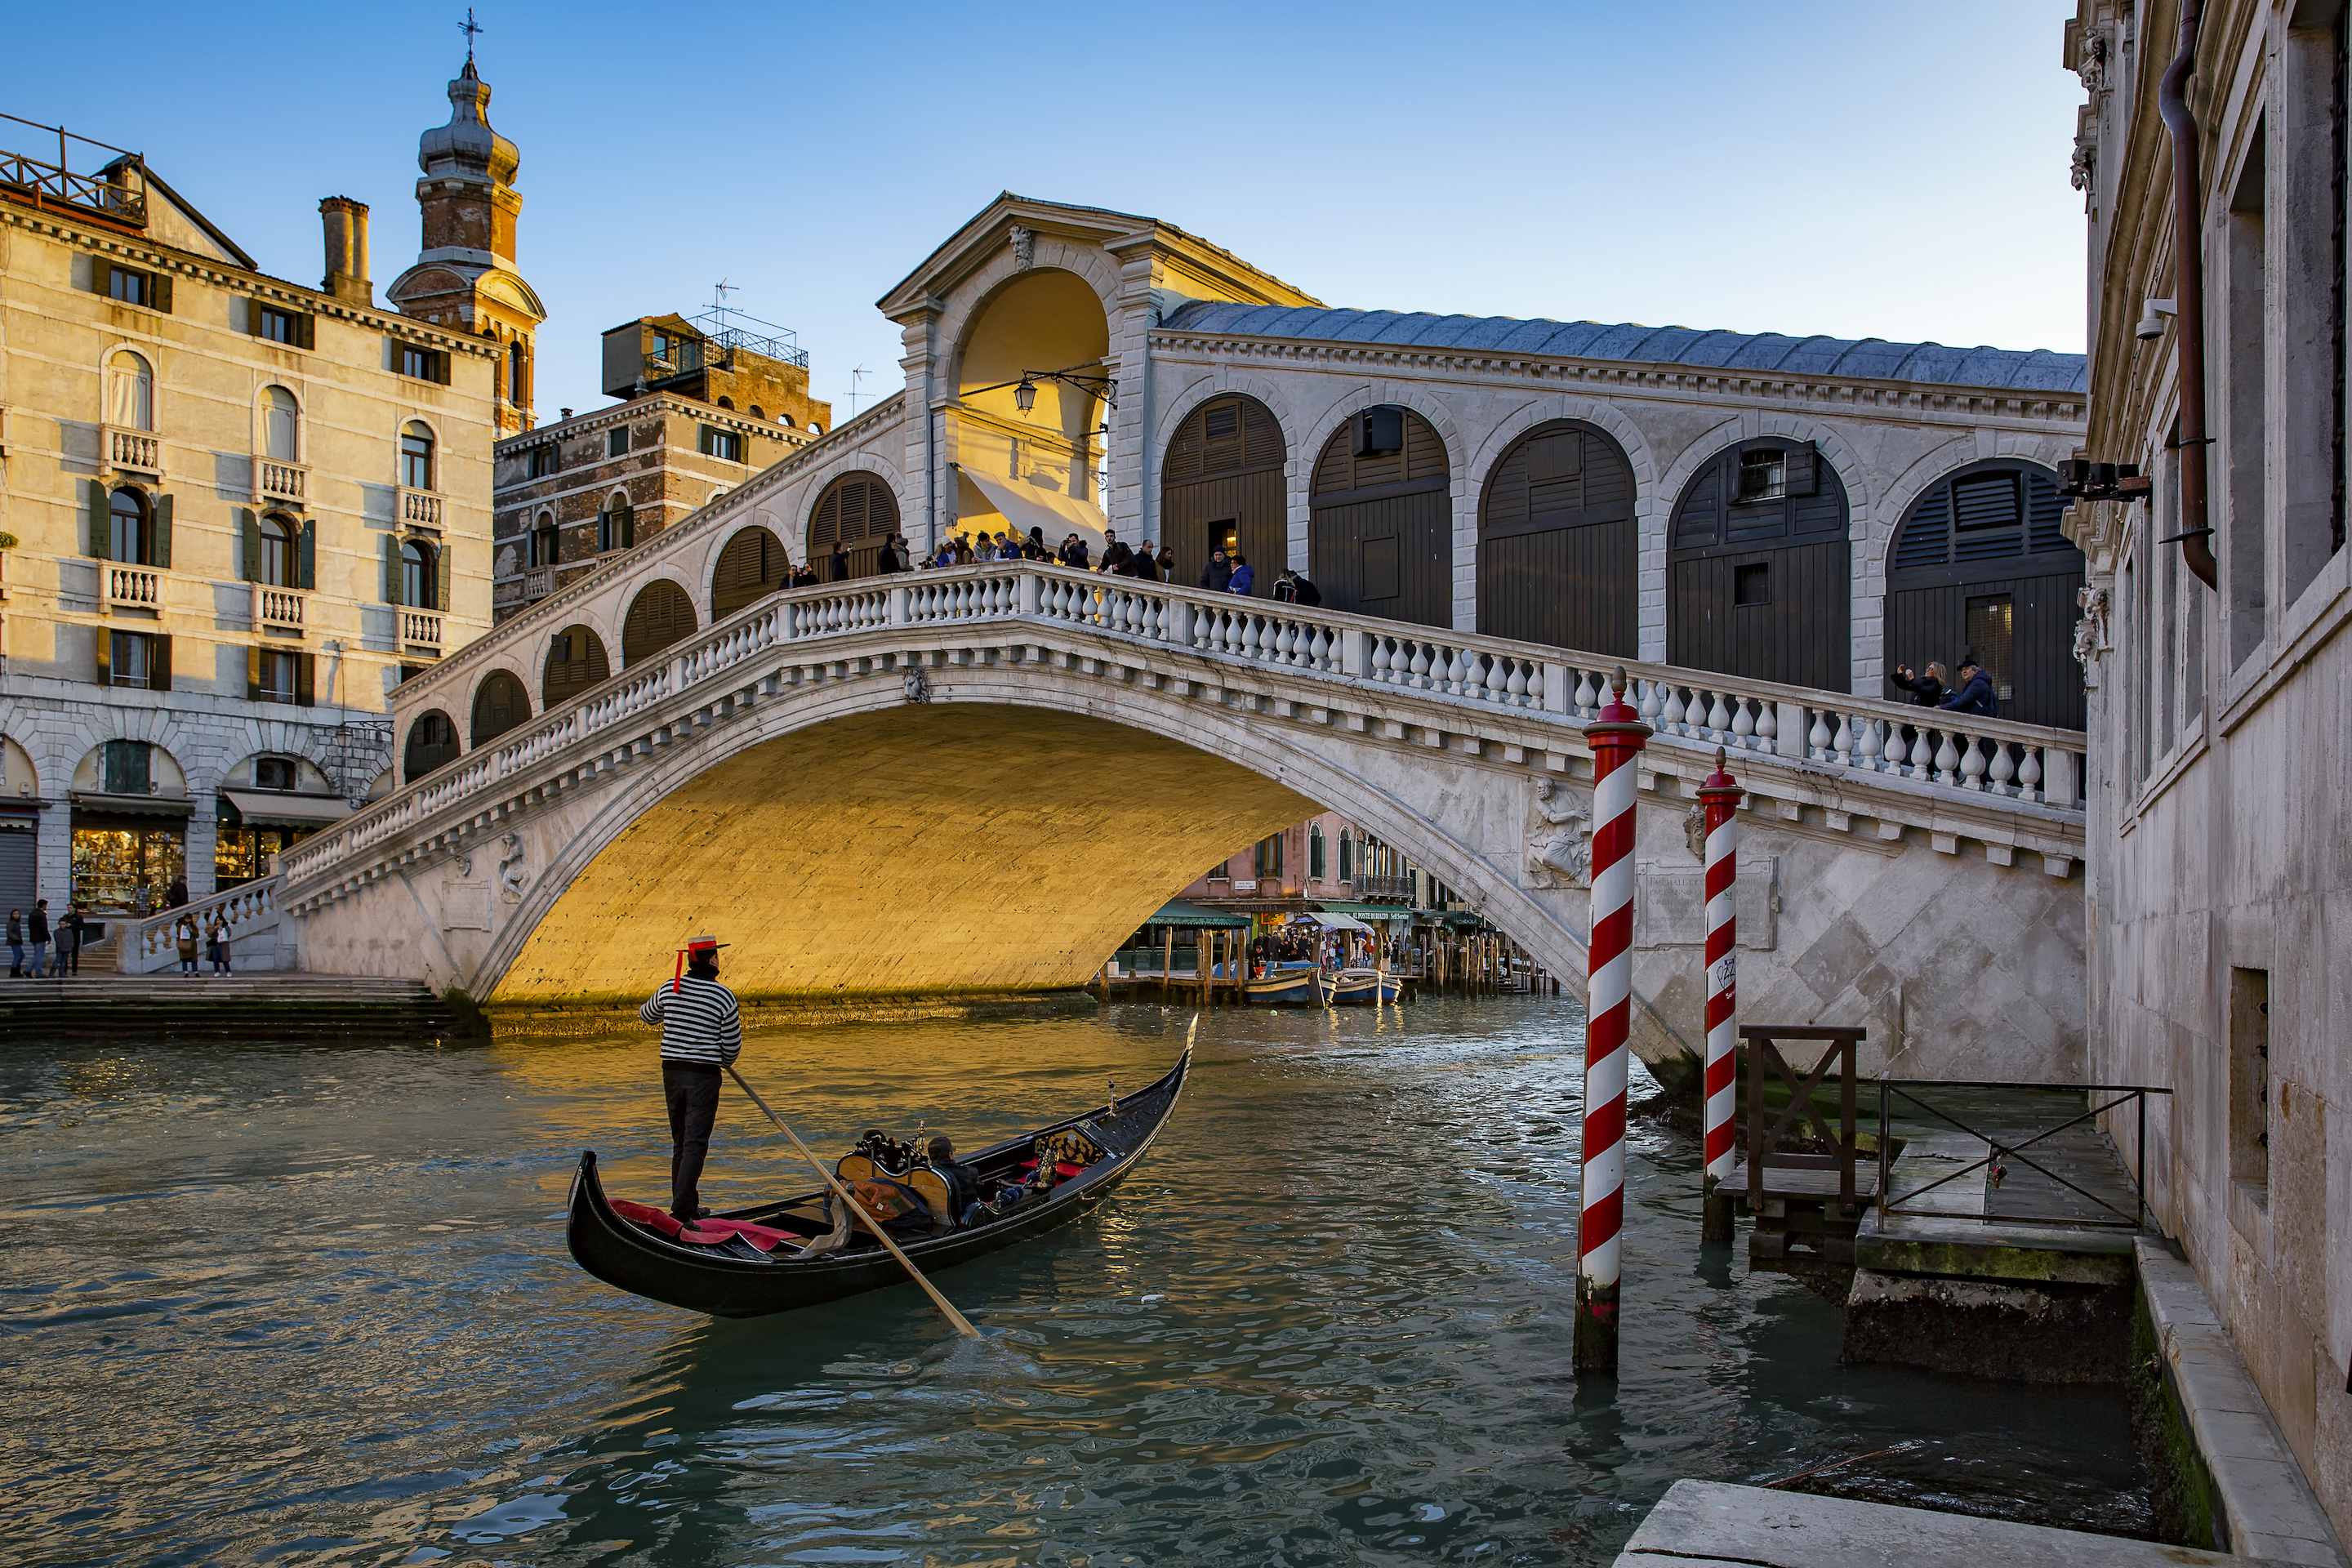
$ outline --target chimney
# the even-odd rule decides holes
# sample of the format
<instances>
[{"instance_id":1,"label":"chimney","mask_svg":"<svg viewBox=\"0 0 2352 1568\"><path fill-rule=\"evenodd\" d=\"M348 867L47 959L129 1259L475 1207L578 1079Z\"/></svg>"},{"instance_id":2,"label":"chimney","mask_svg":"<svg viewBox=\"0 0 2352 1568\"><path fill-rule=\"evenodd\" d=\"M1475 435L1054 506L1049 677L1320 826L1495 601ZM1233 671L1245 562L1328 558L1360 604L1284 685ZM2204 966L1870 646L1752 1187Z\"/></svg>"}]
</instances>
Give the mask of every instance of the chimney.
<instances>
[{"instance_id":1,"label":"chimney","mask_svg":"<svg viewBox=\"0 0 2352 1568\"><path fill-rule=\"evenodd\" d=\"M373 304L369 254L369 209L365 204L342 196L330 196L320 203L324 236L325 277L322 285L324 290L347 302L365 306Z\"/></svg>"}]
</instances>

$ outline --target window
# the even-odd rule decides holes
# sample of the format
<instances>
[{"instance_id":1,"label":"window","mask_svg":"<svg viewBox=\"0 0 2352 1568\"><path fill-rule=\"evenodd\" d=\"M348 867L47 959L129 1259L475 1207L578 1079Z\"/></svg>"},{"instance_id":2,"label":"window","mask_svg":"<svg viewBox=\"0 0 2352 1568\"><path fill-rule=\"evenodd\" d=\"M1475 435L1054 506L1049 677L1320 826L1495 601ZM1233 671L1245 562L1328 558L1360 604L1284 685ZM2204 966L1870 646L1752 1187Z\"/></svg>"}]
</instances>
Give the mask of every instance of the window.
<instances>
[{"instance_id":1,"label":"window","mask_svg":"<svg viewBox=\"0 0 2352 1568\"><path fill-rule=\"evenodd\" d=\"M434 489L434 439L428 428L420 423L412 421L404 426L400 438L399 458L400 484L406 489L427 491Z\"/></svg>"},{"instance_id":2,"label":"window","mask_svg":"<svg viewBox=\"0 0 2352 1568\"><path fill-rule=\"evenodd\" d=\"M650 357L667 368L674 363L677 351L677 341L665 332L656 331L649 333Z\"/></svg>"},{"instance_id":3,"label":"window","mask_svg":"<svg viewBox=\"0 0 2352 1568\"><path fill-rule=\"evenodd\" d=\"M291 347L310 347L309 319L289 310L257 302L253 305L255 335L270 342Z\"/></svg>"},{"instance_id":4,"label":"window","mask_svg":"<svg viewBox=\"0 0 2352 1568\"><path fill-rule=\"evenodd\" d=\"M265 389L263 398L264 453L271 460L288 463L299 462L299 406L290 392L280 386L272 385Z\"/></svg>"},{"instance_id":5,"label":"window","mask_svg":"<svg viewBox=\"0 0 2352 1568\"><path fill-rule=\"evenodd\" d=\"M509 403L519 405L524 403L524 380L525 365L523 346L520 338L509 342L507 356L506 372L506 395Z\"/></svg>"},{"instance_id":6,"label":"window","mask_svg":"<svg viewBox=\"0 0 2352 1568\"><path fill-rule=\"evenodd\" d=\"M152 791L150 744L136 741L110 741L106 742L102 757L103 787L106 793L120 795L147 795Z\"/></svg>"},{"instance_id":7,"label":"window","mask_svg":"<svg viewBox=\"0 0 2352 1568\"><path fill-rule=\"evenodd\" d=\"M1255 872L1259 877L1278 879L1283 875L1285 835L1277 834L1256 843L1254 854Z\"/></svg>"},{"instance_id":8,"label":"window","mask_svg":"<svg viewBox=\"0 0 2352 1568\"><path fill-rule=\"evenodd\" d=\"M1770 604L1769 565L1767 562L1734 566L1734 606L1758 606Z\"/></svg>"},{"instance_id":9,"label":"window","mask_svg":"<svg viewBox=\"0 0 2352 1568\"><path fill-rule=\"evenodd\" d=\"M1338 878L1342 882L1351 881L1354 875L1354 841L1350 835L1343 830L1339 838Z\"/></svg>"},{"instance_id":10,"label":"window","mask_svg":"<svg viewBox=\"0 0 2352 1568\"><path fill-rule=\"evenodd\" d=\"M395 345L395 367L399 374L416 379L446 384L448 380L446 355L442 352L402 342Z\"/></svg>"},{"instance_id":11,"label":"window","mask_svg":"<svg viewBox=\"0 0 2352 1568\"><path fill-rule=\"evenodd\" d=\"M152 539L148 501L142 491L130 487L120 487L110 493L109 507L110 532L109 560L130 564L150 564Z\"/></svg>"},{"instance_id":12,"label":"window","mask_svg":"<svg viewBox=\"0 0 2352 1568\"><path fill-rule=\"evenodd\" d=\"M614 499L608 501L597 519L599 552L634 546L634 518L632 506L625 500Z\"/></svg>"},{"instance_id":13,"label":"window","mask_svg":"<svg viewBox=\"0 0 2352 1568\"><path fill-rule=\"evenodd\" d=\"M2231 968L2229 998L2229 1152L2231 1181L2250 1190L2258 1202L2266 1203L2269 1189L2268 1099L2269 986L2267 970Z\"/></svg>"},{"instance_id":14,"label":"window","mask_svg":"<svg viewBox=\"0 0 2352 1568\"><path fill-rule=\"evenodd\" d=\"M169 689L168 674L159 639L148 634L113 631L99 634L109 640L109 655L105 683L113 687L149 689Z\"/></svg>"},{"instance_id":15,"label":"window","mask_svg":"<svg viewBox=\"0 0 2352 1568\"><path fill-rule=\"evenodd\" d=\"M282 516L272 514L261 518L257 531L258 558L255 564L256 580L269 586L296 587L295 557L295 531L290 521Z\"/></svg>"},{"instance_id":16,"label":"window","mask_svg":"<svg viewBox=\"0 0 2352 1568\"><path fill-rule=\"evenodd\" d=\"M254 697L258 700L291 704L295 700L297 656L289 651L262 650L257 653Z\"/></svg>"},{"instance_id":17,"label":"window","mask_svg":"<svg viewBox=\"0 0 2352 1568\"><path fill-rule=\"evenodd\" d=\"M1326 870L1326 845L1320 824L1310 826L1309 840L1309 877L1319 881L1324 878Z\"/></svg>"},{"instance_id":18,"label":"window","mask_svg":"<svg viewBox=\"0 0 2352 1568\"><path fill-rule=\"evenodd\" d=\"M429 610L438 608L436 553L432 546L412 539L403 543L400 552L400 604L408 607Z\"/></svg>"},{"instance_id":19,"label":"window","mask_svg":"<svg viewBox=\"0 0 2352 1568\"><path fill-rule=\"evenodd\" d=\"M755 403L751 405L748 411L751 416L756 419L762 419L766 417L762 406Z\"/></svg>"},{"instance_id":20,"label":"window","mask_svg":"<svg viewBox=\"0 0 2352 1568\"><path fill-rule=\"evenodd\" d=\"M525 478L534 479L556 474L560 466L560 449L552 444L532 447L526 455L526 468Z\"/></svg>"},{"instance_id":21,"label":"window","mask_svg":"<svg viewBox=\"0 0 2352 1568\"><path fill-rule=\"evenodd\" d=\"M704 425L700 429L700 452L731 461L741 462L742 438L739 433L719 429Z\"/></svg>"},{"instance_id":22,"label":"window","mask_svg":"<svg viewBox=\"0 0 2352 1568\"><path fill-rule=\"evenodd\" d=\"M2015 616L2013 595L2004 594L1970 597L1966 601L1964 620L1967 648L1973 650L2004 707L2014 701L2014 667L2012 656Z\"/></svg>"},{"instance_id":23,"label":"window","mask_svg":"<svg viewBox=\"0 0 2352 1568\"><path fill-rule=\"evenodd\" d=\"M151 309L155 303L154 278L151 274L138 269L110 264L108 269L108 297L123 303Z\"/></svg>"},{"instance_id":24,"label":"window","mask_svg":"<svg viewBox=\"0 0 2352 1568\"><path fill-rule=\"evenodd\" d=\"M2230 662L2236 668L2263 641L2266 617L2265 436L2268 410L2265 346L2266 287L2264 125L2258 123L2227 215L2224 238L2226 360L2225 444L2210 449L2219 458L2227 506L2226 530L2214 541L2223 560L2224 590L2230 619Z\"/></svg>"},{"instance_id":25,"label":"window","mask_svg":"<svg viewBox=\"0 0 2352 1568\"><path fill-rule=\"evenodd\" d=\"M530 564L533 567L555 566L559 559L560 537L551 513L541 512L530 537Z\"/></svg>"},{"instance_id":26,"label":"window","mask_svg":"<svg viewBox=\"0 0 2352 1568\"><path fill-rule=\"evenodd\" d=\"M124 349L111 355L109 362L106 422L119 427L144 431L154 429L153 375L148 362L138 353Z\"/></svg>"},{"instance_id":27,"label":"window","mask_svg":"<svg viewBox=\"0 0 2352 1568\"><path fill-rule=\"evenodd\" d=\"M719 407L729 411L733 411L735 406L730 397L722 394L716 401Z\"/></svg>"},{"instance_id":28,"label":"window","mask_svg":"<svg viewBox=\"0 0 2352 1568\"><path fill-rule=\"evenodd\" d=\"M254 765L254 784L257 788L278 791L293 791L297 786L297 767L293 758L264 756L256 759Z\"/></svg>"},{"instance_id":29,"label":"window","mask_svg":"<svg viewBox=\"0 0 2352 1568\"><path fill-rule=\"evenodd\" d=\"M608 432L606 446L608 458L626 456L630 447L630 435L626 426L618 426Z\"/></svg>"},{"instance_id":30,"label":"window","mask_svg":"<svg viewBox=\"0 0 2352 1568\"><path fill-rule=\"evenodd\" d=\"M1755 447L1742 450L1739 455L1736 503L1742 504L1785 498L1787 492L1787 455L1782 449L1771 447Z\"/></svg>"}]
</instances>

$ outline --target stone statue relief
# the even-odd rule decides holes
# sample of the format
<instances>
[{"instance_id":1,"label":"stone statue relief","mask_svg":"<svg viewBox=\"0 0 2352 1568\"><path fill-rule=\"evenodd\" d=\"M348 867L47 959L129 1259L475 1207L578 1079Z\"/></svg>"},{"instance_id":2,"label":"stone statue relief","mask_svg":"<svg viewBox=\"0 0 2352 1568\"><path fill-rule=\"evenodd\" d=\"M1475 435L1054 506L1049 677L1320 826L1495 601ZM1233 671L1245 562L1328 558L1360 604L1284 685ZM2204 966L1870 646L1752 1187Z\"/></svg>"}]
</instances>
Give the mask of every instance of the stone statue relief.
<instances>
[{"instance_id":1,"label":"stone statue relief","mask_svg":"<svg viewBox=\"0 0 2352 1568\"><path fill-rule=\"evenodd\" d=\"M2109 647L2107 622L2109 611L2109 595L2106 588L2086 584L2077 590L2077 605L2081 613L2075 626L2073 653L2084 672L2086 687L2095 688L2090 678L2100 658Z\"/></svg>"},{"instance_id":2,"label":"stone statue relief","mask_svg":"<svg viewBox=\"0 0 2352 1568\"><path fill-rule=\"evenodd\" d=\"M1591 864L1591 815L1549 777L1535 779L1525 858L1525 882L1528 887L1589 887Z\"/></svg>"},{"instance_id":3,"label":"stone statue relief","mask_svg":"<svg viewBox=\"0 0 2352 1568\"><path fill-rule=\"evenodd\" d=\"M1015 225L1011 228L1010 235L1013 255L1016 268L1025 269L1034 265L1035 232L1028 227Z\"/></svg>"},{"instance_id":4,"label":"stone statue relief","mask_svg":"<svg viewBox=\"0 0 2352 1568\"><path fill-rule=\"evenodd\" d=\"M529 879L523 868L525 851L520 834L509 832L502 837L500 857L498 867L498 880L504 898L510 903L520 903Z\"/></svg>"}]
</instances>

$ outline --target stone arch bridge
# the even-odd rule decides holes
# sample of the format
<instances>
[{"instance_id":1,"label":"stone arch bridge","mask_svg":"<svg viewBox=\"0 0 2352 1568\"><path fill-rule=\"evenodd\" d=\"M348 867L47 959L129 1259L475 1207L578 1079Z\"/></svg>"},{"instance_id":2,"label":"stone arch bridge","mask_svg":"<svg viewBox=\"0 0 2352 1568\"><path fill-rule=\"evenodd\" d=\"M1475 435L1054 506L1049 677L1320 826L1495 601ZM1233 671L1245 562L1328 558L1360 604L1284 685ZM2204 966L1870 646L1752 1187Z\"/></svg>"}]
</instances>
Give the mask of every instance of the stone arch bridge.
<instances>
[{"instance_id":1,"label":"stone arch bridge","mask_svg":"<svg viewBox=\"0 0 2352 1568\"><path fill-rule=\"evenodd\" d=\"M1350 816L1440 877L1558 974L1581 980L1587 893L1572 868L1591 769L1582 729L1603 700L1608 661L1556 648L1024 563L998 563L772 594L496 737L286 853L269 898L306 969L413 977L497 1005L634 1002L669 967L681 936L711 928L733 943L727 976L748 997L824 1000L1074 987L1175 889L1234 847L1327 806ZM1671 1068L1700 1040L1702 896L1685 818L1718 745L1749 790L1741 861L1742 1005L1748 1016L1866 1023L1875 1056L1906 1074L2053 1079L2077 1073L2083 1035L2082 736L1650 664L1628 664L1633 699L1657 731L1641 763L1635 1047L1654 1068Z\"/></svg>"}]
</instances>

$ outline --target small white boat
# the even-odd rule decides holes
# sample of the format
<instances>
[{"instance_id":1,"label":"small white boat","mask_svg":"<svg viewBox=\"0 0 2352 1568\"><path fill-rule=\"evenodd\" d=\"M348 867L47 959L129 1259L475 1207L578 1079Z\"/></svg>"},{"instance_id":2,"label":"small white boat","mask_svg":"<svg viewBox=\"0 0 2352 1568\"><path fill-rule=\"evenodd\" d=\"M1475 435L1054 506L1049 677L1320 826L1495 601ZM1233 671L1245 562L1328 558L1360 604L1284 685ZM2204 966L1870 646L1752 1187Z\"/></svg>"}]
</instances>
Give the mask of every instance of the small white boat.
<instances>
[{"instance_id":1,"label":"small white boat","mask_svg":"<svg viewBox=\"0 0 2352 1568\"><path fill-rule=\"evenodd\" d=\"M1402 977L1370 967L1344 968L1321 978L1322 999L1327 1006L1393 1005L1401 1003L1404 988Z\"/></svg>"}]
</instances>

